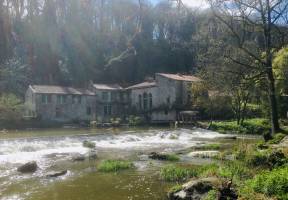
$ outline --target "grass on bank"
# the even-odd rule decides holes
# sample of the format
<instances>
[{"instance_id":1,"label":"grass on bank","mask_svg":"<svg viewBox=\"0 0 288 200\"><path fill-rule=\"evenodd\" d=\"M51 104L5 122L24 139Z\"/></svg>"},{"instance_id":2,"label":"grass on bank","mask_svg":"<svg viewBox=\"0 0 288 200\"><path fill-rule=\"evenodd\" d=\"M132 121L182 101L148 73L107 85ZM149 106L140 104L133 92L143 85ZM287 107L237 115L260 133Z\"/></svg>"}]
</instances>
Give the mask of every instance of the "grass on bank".
<instances>
[{"instance_id":1,"label":"grass on bank","mask_svg":"<svg viewBox=\"0 0 288 200\"><path fill-rule=\"evenodd\" d=\"M244 134L262 134L270 130L270 124L268 120L267 119L259 118L255 118L253 119L249 119L245 120L242 126L237 124L237 122L235 121L225 121L213 122L211 126L210 127L211 129L222 133L231 132L239 133Z\"/></svg>"},{"instance_id":2,"label":"grass on bank","mask_svg":"<svg viewBox=\"0 0 288 200\"><path fill-rule=\"evenodd\" d=\"M273 171L269 171L267 170L262 172L257 175L252 179L247 180L244 184L243 188L240 191L241 195L242 193L243 198L250 200L259 198L259 194L261 194L270 197L275 197L279 200L287 200L288 198L288 167L286 166L287 167L278 168L271 170Z\"/></svg>"},{"instance_id":3,"label":"grass on bank","mask_svg":"<svg viewBox=\"0 0 288 200\"><path fill-rule=\"evenodd\" d=\"M256 144L250 144L240 143L234 151L229 151L234 159L230 160L224 160L211 164L192 168L191 166L185 167L174 166L169 168L167 167L161 170L162 179L177 182L178 184L172 189L179 190L179 181L181 181L188 177L195 177L199 178L212 177L217 177L224 182L228 180L232 180L233 186L236 190L241 200L256 200L254 199L263 200L271 199L288 200L288 153L283 150L276 150L269 147L265 150L259 150ZM193 176L188 176L184 173L174 172L180 168L183 172L193 169ZM217 190L212 192L207 197L208 200L214 198L217 193ZM173 175L175 174L179 174L175 177Z\"/></svg>"},{"instance_id":4,"label":"grass on bank","mask_svg":"<svg viewBox=\"0 0 288 200\"><path fill-rule=\"evenodd\" d=\"M127 169L130 169L134 167L134 164L132 162L124 160L103 160L98 166L98 170L102 172L116 172Z\"/></svg>"},{"instance_id":5,"label":"grass on bank","mask_svg":"<svg viewBox=\"0 0 288 200\"><path fill-rule=\"evenodd\" d=\"M184 181L192 177L196 177L197 176L197 172L196 169L188 168L183 167L175 165L169 165L162 167L160 171L160 176L163 180L168 181L172 181L170 182L176 181L176 182L180 181Z\"/></svg>"}]
</instances>

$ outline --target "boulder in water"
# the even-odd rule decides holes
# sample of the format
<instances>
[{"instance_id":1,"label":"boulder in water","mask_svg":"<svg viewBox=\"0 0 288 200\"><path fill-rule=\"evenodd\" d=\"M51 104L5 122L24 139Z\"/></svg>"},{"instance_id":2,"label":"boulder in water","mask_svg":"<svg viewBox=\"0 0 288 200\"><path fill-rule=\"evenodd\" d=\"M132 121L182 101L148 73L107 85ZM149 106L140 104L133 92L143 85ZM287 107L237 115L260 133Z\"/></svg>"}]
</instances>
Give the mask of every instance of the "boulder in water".
<instances>
[{"instance_id":1,"label":"boulder in water","mask_svg":"<svg viewBox=\"0 0 288 200\"><path fill-rule=\"evenodd\" d=\"M86 158L85 155L81 154L77 154L72 157L72 161L77 162L81 161L85 161Z\"/></svg>"},{"instance_id":2,"label":"boulder in water","mask_svg":"<svg viewBox=\"0 0 288 200\"><path fill-rule=\"evenodd\" d=\"M66 175L68 171L66 170L62 170L64 171L52 172L47 175L48 178L53 178L65 175L65 173Z\"/></svg>"},{"instance_id":3,"label":"boulder in water","mask_svg":"<svg viewBox=\"0 0 288 200\"><path fill-rule=\"evenodd\" d=\"M90 151L88 156L89 160L93 160L97 159L97 151L96 150L92 150Z\"/></svg>"},{"instance_id":4,"label":"boulder in water","mask_svg":"<svg viewBox=\"0 0 288 200\"><path fill-rule=\"evenodd\" d=\"M38 166L36 162L37 161L31 161L33 162L29 162L25 164L20 166L20 167L17 168L17 171L23 173L33 173L37 170Z\"/></svg>"}]
</instances>

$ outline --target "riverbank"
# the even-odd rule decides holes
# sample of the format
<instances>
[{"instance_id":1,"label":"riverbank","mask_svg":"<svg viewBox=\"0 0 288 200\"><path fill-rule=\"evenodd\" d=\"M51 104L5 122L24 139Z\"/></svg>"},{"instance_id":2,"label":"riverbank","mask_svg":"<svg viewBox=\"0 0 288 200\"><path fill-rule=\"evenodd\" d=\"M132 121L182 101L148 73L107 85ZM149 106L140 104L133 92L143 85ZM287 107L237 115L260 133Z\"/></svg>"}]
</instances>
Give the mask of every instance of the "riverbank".
<instances>
[{"instance_id":1,"label":"riverbank","mask_svg":"<svg viewBox=\"0 0 288 200\"><path fill-rule=\"evenodd\" d=\"M174 171L192 171L195 173L184 174L176 180L191 178L189 182L182 184L178 182L171 188L168 194L170 200L192 199L200 197L200 199L208 200L223 199L259 200L267 200L271 199L286 200L288 199L288 144L288 135L276 144L265 143L263 142L256 144L249 144L241 143L232 150L227 150L222 152L221 156L216 156L214 164L205 165L198 168L178 166L174 166ZM167 174L163 177L169 177Z\"/></svg>"}]
</instances>

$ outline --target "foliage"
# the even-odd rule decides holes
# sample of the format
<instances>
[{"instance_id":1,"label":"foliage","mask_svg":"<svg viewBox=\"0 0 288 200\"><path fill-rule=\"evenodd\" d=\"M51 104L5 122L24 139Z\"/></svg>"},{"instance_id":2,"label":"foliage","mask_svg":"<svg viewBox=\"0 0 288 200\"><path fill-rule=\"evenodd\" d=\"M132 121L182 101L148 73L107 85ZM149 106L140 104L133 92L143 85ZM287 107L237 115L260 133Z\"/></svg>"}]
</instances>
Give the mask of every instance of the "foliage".
<instances>
[{"instance_id":1,"label":"foliage","mask_svg":"<svg viewBox=\"0 0 288 200\"><path fill-rule=\"evenodd\" d=\"M254 119L248 119L242 123L244 124L242 125L238 125L236 121L227 121L213 122L213 124L209 127L213 130L225 133L226 132L234 132L244 134L262 134L266 131L269 131L270 127L268 122L266 119L256 118Z\"/></svg>"},{"instance_id":2,"label":"foliage","mask_svg":"<svg viewBox=\"0 0 288 200\"><path fill-rule=\"evenodd\" d=\"M278 168L271 171L266 171L262 172L254 177L253 179L247 181L245 185L245 187L252 188L255 192L260 193L262 193L269 196L275 196L280 200L286 200L288 197L288 192L287 194L288 188L288 167L284 167L282 168Z\"/></svg>"},{"instance_id":3,"label":"foliage","mask_svg":"<svg viewBox=\"0 0 288 200\"><path fill-rule=\"evenodd\" d=\"M189 168L181 167L174 165L168 165L163 167L162 166L160 173L161 178L166 181L184 181L189 178L197 176L197 172L195 169Z\"/></svg>"},{"instance_id":4,"label":"foliage","mask_svg":"<svg viewBox=\"0 0 288 200\"><path fill-rule=\"evenodd\" d=\"M134 167L134 164L132 162L123 160L103 160L98 166L98 170L102 172L116 172L127 169L130 169Z\"/></svg>"},{"instance_id":5,"label":"foliage","mask_svg":"<svg viewBox=\"0 0 288 200\"><path fill-rule=\"evenodd\" d=\"M83 147L85 147L91 149L95 148L96 144L93 142L85 140L84 142L83 140Z\"/></svg>"},{"instance_id":6,"label":"foliage","mask_svg":"<svg viewBox=\"0 0 288 200\"><path fill-rule=\"evenodd\" d=\"M182 188L182 185L178 184L176 185L175 185L169 189L168 193L175 193L181 190L182 190L183 186Z\"/></svg>"},{"instance_id":7,"label":"foliage","mask_svg":"<svg viewBox=\"0 0 288 200\"><path fill-rule=\"evenodd\" d=\"M211 143L213 144L207 144L201 147L201 149L208 150L218 150L222 147L221 146L220 144L215 144Z\"/></svg>"},{"instance_id":8,"label":"foliage","mask_svg":"<svg viewBox=\"0 0 288 200\"><path fill-rule=\"evenodd\" d=\"M137 116L131 116L133 115L129 116L128 121L130 126L137 126L143 124L143 119L141 117Z\"/></svg>"},{"instance_id":9,"label":"foliage","mask_svg":"<svg viewBox=\"0 0 288 200\"><path fill-rule=\"evenodd\" d=\"M273 70L275 77L276 81L276 85L278 89L280 94L283 95L287 94L288 90L287 80L288 74L288 47L284 47L274 54L275 57L273 61Z\"/></svg>"},{"instance_id":10,"label":"foliage","mask_svg":"<svg viewBox=\"0 0 288 200\"><path fill-rule=\"evenodd\" d=\"M283 140L286 135L282 133L277 133L277 134L273 136L273 138L269 141L267 142L270 144L278 144Z\"/></svg>"},{"instance_id":11,"label":"foliage","mask_svg":"<svg viewBox=\"0 0 288 200\"><path fill-rule=\"evenodd\" d=\"M119 126L121 123L121 118L111 118L110 120L113 126Z\"/></svg>"},{"instance_id":12,"label":"foliage","mask_svg":"<svg viewBox=\"0 0 288 200\"><path fill-rule=\"evenodd\" d=\"M4 94L0 95L0 121L17 121L21 119L22 117L23 105L21 100L16 96L12 94Z\"/></svg>"},{"instance_id":13,"label":"foliage","mask_svg":"<svg viewBox=\"0 0 288 200\"><path fill-rule=\"evenodd\" d=\"M205 200L214 200L219 198L217 198L218 196L218 191L216 190L210 190L207 195L204 199Z\"/></svg>"}]
</instances>

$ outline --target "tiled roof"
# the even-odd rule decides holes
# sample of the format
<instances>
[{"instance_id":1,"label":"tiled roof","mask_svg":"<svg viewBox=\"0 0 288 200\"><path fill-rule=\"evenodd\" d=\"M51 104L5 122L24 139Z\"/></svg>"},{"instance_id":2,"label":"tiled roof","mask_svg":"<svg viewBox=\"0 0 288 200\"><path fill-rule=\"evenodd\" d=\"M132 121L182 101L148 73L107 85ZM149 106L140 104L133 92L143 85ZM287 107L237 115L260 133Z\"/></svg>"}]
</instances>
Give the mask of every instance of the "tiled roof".
<instances>
[{"instance_id":1,"label":"tiled roof","mask_svg":"<svg viewBox=\"0 0 288 200\"><path fill-rule=\"evenodd\" d=\"M201 81L201 79L195 76L189 75L174 74L158 73L156 74L170 79L181 81L197 82Z\"/></svg>"},{"instance_id":2,"label":"tiled roof","mask_svg":"<svg viewBox=\"0 0 288 200\"><path fill-rule=\"evenodd\" d=\"M137 89L144 88L155 87L156 86L156 82L152 81L154 82L144 82L139 84L133 85L127 88L128 89Z\"/></svg>"},{"instance_id":3,"label":"tiled roof","mask_svg":"<svg viewBox=\"0 0 288 200\"><path fill-rule=\"evenodd\" d=\"M95 89L104 90L119 90L123 89L120 85L116 84L93 84L93 86Z\"/></svg>"},{"instance_id":4,"label":"tiled roof","mask_svg":"<svg viewBox=\"0 0 288 200\"><path fill-rule=\"evenodd\" d=\"M34 93L51 94L67 94L84 95L94 95L94 93L93 92L86 89L81 88L65 87L60 86L42 85L31 85L30 87Z\"/></svg>"}]
</instances>

